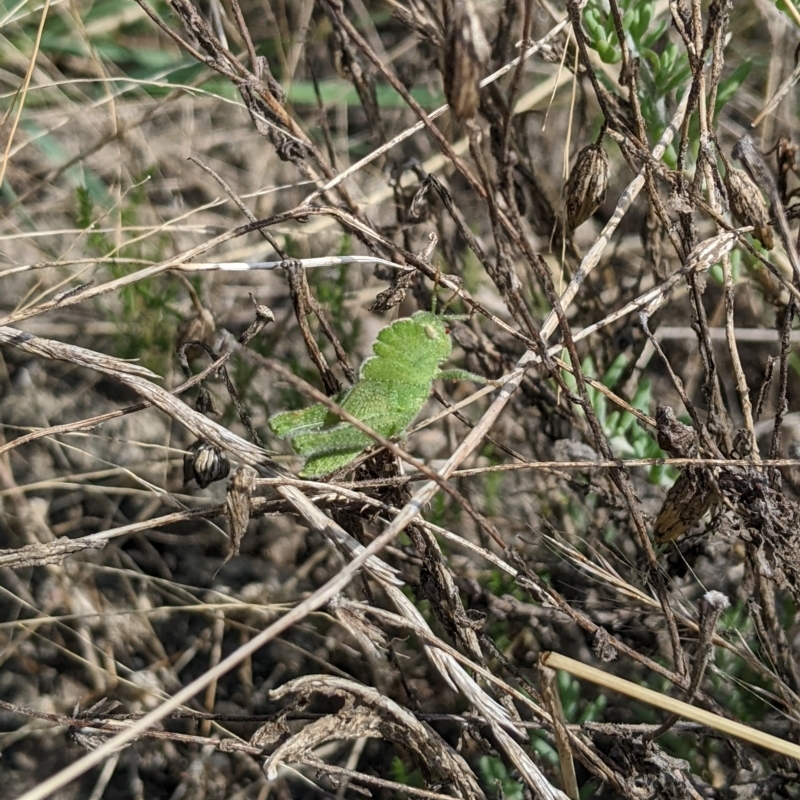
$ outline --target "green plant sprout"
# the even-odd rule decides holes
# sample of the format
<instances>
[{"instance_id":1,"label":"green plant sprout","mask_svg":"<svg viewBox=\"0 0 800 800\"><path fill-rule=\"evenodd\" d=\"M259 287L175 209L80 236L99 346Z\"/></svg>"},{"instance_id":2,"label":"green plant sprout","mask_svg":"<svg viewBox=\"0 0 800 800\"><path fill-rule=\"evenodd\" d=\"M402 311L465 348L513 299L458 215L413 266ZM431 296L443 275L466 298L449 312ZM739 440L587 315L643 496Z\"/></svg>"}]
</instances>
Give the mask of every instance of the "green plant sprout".
<instances>
[{"instance_id":1,"label":"green plant sprout","mask_svg":"<svg viewBox=\"0 0 800 800\"><path fill-rule=\"evenodd\" d=\"M677 42L671 39L672 27L667 5L653 0L619 0L618 5L622 18L622 28L625 33L627 47L635 63L641 112L648 129L656 139L668 124L669 96L690 84L691 70L689 58ZM604 64L616 64L622 60L622 50L618 39L616 27L607 0L589 0L582 15L582 19L589 46L596 51ZM753 65L751 58L743 58L736 68L721 80L716 95L715 118L744 83ZM666 164L675 167L678 152L670 145L665 155ZM598 80L611 90L613 85L608 76L598 70ZM699 134L694 133L688 138L697 143ZM697 126L696 117L690 124Z\"/></svg>"},{"instance_id":2,"label":"green plant sprout","mask_svg":"<svg viewBox=\"0 0 800 800\"><path fill-rule=\"evenodd\" d=\"M380 332L373 346L374 355L363 362L358 380L353 386L333 399L343 409L386 438L402 435L421 410L429 396L434 379L467 380L485 384L485 378L463 370L440 370L440 366L450 355L453 348L448 324L465 317L458 315L439 315L420 310L411 317L397 320ZM372 438L323 405L318 404L302 410L279 413L271 417L268 424L273 433L289 440L294 450L306 459L300 477L314 478L329 474L348 465L373 443Z\"/></svg>"}]
</instances>

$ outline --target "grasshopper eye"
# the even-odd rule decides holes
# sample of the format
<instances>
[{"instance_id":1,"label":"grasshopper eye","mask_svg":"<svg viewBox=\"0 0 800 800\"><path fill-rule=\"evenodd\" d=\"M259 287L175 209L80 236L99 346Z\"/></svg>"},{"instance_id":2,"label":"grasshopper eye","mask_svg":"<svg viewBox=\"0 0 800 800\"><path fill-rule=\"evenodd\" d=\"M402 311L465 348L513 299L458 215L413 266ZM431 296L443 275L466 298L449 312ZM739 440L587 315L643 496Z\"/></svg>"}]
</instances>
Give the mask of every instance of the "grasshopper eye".
<instances>
[{"instance_id":1,"label":"grasshopper eye","mask_svg":"<svg viewBox=\"0 0 800 800\"><path fill-rule=\"evenodd\" d=\"M438 338L437 333L435 327L429 324L425 324L424 329L425 335L430 339L434 340Z\"/></svg>"}]
</instances>

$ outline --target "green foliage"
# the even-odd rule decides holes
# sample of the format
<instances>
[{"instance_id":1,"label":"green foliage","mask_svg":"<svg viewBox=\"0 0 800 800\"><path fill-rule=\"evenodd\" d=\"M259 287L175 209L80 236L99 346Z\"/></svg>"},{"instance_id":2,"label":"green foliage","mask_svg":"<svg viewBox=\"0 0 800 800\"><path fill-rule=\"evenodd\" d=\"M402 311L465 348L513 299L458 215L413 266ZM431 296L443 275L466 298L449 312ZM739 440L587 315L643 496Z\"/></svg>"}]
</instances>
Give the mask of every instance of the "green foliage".
<instances>
[{"instance_id":1,"label":"green foliage","mask_svg":"<svg viewBox=\"0 0 800 800\"><path fill-rule=\"evenodd\" d=\"M602 712L608 702L605 694L600 694L593 700L585 704L581 703L581 683L565 671L557 671L559 692L565 717L568 723L580 724L602 720Z\"/></svg>"},{"instance_id":2,"label":"green foliage","mask_svg":"<svg viewBox=\"0 0 800 800\"><path fill-rule=\"evenodd\" d=\"M398 320L382 330L373 346L375 355L363 363L357 384L333 399L346 411L386 438L402 435L421 409L430 394L432 382L436 379L471 380L483 382L483 378L461 370L439 370L440 365L449 357L452 347L448 325L454 316L439 316L421 311L408 318ZM307 459L300 476L318 477L343 468L374 442L370 437L320 404L306 409L276 414L269 421L269 426L276 435L289 439L296 452Z\"/></svg>"},{"instance_id":3,"label":"green foliage","mask_svg":"<svg viewBox=\"0 0 800 800\"><path fill-rule=\"evenodd\" d=\"M529 599L527 592L516 583L515 579L504 570L495 569L488 572L482 580L485 584L486 590L497 596L502 596L507 594L519 600L524 602ZM546 583L550 581L548 573L540 573L539 578Z\"/></svg>"},{"instance_id":4,"label":"green foliage","mask_svg":"<svg viewBox=\"0 0 800 800\"><path fill-rule=\"evenodd\" d=\"M724 702L725 707L734 717L746 723L758 726L767 712L770 684L762 673L753 670L747 662L727 649L716 648L714 661L716 669L708 673L717 697ZM741 601L729 608L722 616L719 627L734 641L751 641L756 634L752 618L748 613L746 604ZM787 596L785 608L781 609L785 628L793 624L796 617L796 608L791 599Z\"/></svg>"},{"instance_id":5,"label":"green foliage","mask_svg":"<svg viewBox=\"0 0 800 800\"><path fill-rule=\"evenodd\" d=\"M137 358L145 366L159 373L165 372L172 358L179 316L173 307L179 288L176 277L163 275L132 283L119 290L118 295L121 307L105 311L116 323L116 355L123 358ZM86 231L87 250L102 258L114 257L115 261L108 266L113 278L121 278L139 268L116 263L128 259L159 261L166 250L169 240L165 237L153 237L116 248L106 234L94 228L98 221L111 215L96 208L91 191L85 185L76 188L75 222ZM139 209L146 200L144 187L140 184L125 194L125 205L117 210L121 227L135 226L139 224Z\"/></svg>"},{"instance_id":6,"label":"green foliage","mask_svg":"<svg viewBox=\"0 0 800 800\"><path fill-rule=\"evenodd\" d=\"M419 770L417 769L409 770L408 765L398 757L394 757L391 762L390 771L391 779L397 783L415 788L423 789L426 785Z\"/></svg>"},{"instance_id":7,"label":"green foliage","mask_svg":"<svg viewBox=\"0 0 800 800\"><path fill-rule=\"evenodd\" d=\"M664 457L664 453L659 447L654 437L639 425L636 417L629 412L619 409L610 410L608 401L604 393L591 386L587 386L587 392L590 402L616 457L639 459ZM630 359L631 355L620 353L599 381L608 388L614 390ZM648 414L652 403L651 385L649 380L642 378L630 403L631 407ZM664 467L655 466L650 469L650 481L658 485L670 486L676 474L666 475ZM581 365L582 373L591 377L595 374L594 360L588 356ZM571 373L564 372L564 380L572 389L576 388L575 380Z\"/></svg>"},{"instance_id":8,"label":"green foliage","mask_svg":"<svg viewBox=\"0 0 800 800\"><path fill-rule=\"evenodd\" d=\"M357 107L361 105L360 97L351 83L340 79L318 81L317 87L325 107L345 105ZM288 94L288 101L296 105L307 105L316 106L318 101L314 84L309 81L298 81L291 84ZM376 87L376 98L380 108L405 108L405 102L399 94L391 86L380 82ZM432 92L428 87L413 87L410 91L413 98L424 108L433 110L446 102L442 92Z\"/></svg>"},{"instance_id":9,"label":"green foliage","mask_svg":"<svg viewBox=\"0 0 800 800\"><path fill-rule=\"evenodd\" d=\"M778 10L782 13L798 28L798 4L792 0L776 0L775 5Z\"/></svg>"},{"instance_id":10,"label":"green foliage","mask_svg":"<svg viewBox=\"0 0 800 800\"><path fill-rule=\"evenodd\" d=\"M736 93L741 87L748 76L753 66L753 62L750 58L745 58L736 67L728 77L720 81L718 89L714 115L718 115L723 107Z\"/></svg>"},{"instance_id":11,"label":"green foliage","mask_svg":"<svg viewBox=\"0 0 800 800\"><path fill-rule=\"evenodd\" d=\"M96 254L109 252L112 248L105 234L94 229L94 222L92 218L94 206L89 188L85 185L79 185L76 189L76 197L77 201L76 218L77 225L88 232L86 238L90 250Z\"/></svg>"},{"instance_id":12,"label":"green foliage","mask_svg":"<svg viewBox=\"0 0 800 800\"><path fill-rule=\"evenodd\" d=\"M638 98L647 127L654 141L668 125L670 111L665 101L680 88L688 86L691 76L689 61L683 45L669 39L669 10L665 7L660 15L656 16L656 0L621 0L622 25L631 57L638 60ZM582 14L589 44L606 64L615 64L621 61L622 53L613 19L606 0L591 0ZM742 85L753 64L746 58L720 83L717 95L715 113L717 114ZM671 148L664 158L671 165L675 165L675 153ZM598 77L611 91L615 89L599 69ZM696 141L696 120L692 120L695 127L689 139Z\"/></svg>"},{"instance_id":13,"label":"green foliage","mask_svg":"<svg viewBox=\"0 0 800 800\"><path fill-rule=\"evenodd\" d=\"M80 25L67 13L49 15L42 33L40 49L56 61L71 59L93 59L106 64L113 64L114 68L104 80L82 81L79 88L66 85L38 87L27 96L25 103L30 109L45 106L58 107L63 104L65 95L80 100L106 98L110 90L118 96L130 93L157 98L164 97L176 87L192 83L196 89L198 79L209 76L203 83L204 91L234 99L239 97L229 81L220 78L174 46L170 47L148 35L152 30L152 24L144 14L125 14L118 0L103 0L82 5ZM37 36L38 14L22 14L15 26L4 29L10 47L26 53ZM171 11L167 2L157 0L150 4L160 17L169 18Z\"/></svg>"},{"instance_id":14,"label":"green foliage","mask_svg":"<svg viewBox=\"0 0 800 800\"><path fill-rule=\"evenodd\" d=\"M656 46L669 27L666 16L654 22L655 2L638 2L638 0L622 0L620 6L622 13L622 27L629 35L629 45L634 56L639 55L645 56ZM583 20L592 46L596 49L604 63L614 64L621 60L622 55L612 17L605 2L598 0L588 4L584 12Z\"/></svg>"},{"instance_id":15,"label":"green foliage","mask_svg":"<svg viewBox=\"0 0 800 800\"><path fill-rule=\"evenodd\" d=\"M742 249L736 248L730 253L731 275L733 281L737 282L741 276L742 272ZM708 274L710 278L721 285L724 284L724 272L721 264L717 263L709 269ZM762 265L753 257L747 252L747 259L752 268L757 268ZM763 245L752 237L749 237L753 246L762 251L764 251Z\"/></svg>"},{"instance_id":16,"label":"green foliage","mask_svg":"<svg viewBox=\"0 0 800 800\"><path fill-rule=\"evenodd\" d=\"M557 750L544 735L537 733L532 733L530 739L530 744L533 751L546 763L554 767L558 766L559 759Z\"/></svg>"},{"instance_id":17,"label":"green foliage","mask_svg":"<svg viewBox=\"0 0 800 800\"><path fill-rule=\"evenodd\" d=\"M478 769L486 784L490 786L499 785L506 800L523 800L525 796L523 792L523 786L522 782L510 776L506 767L498 757L482 756L478 763ZM493 796L498 797L499 792Z\"/></svg>"},{"instance_id":18,"label":"green foliage","mask_svg":"<svg viewBox=\"0 0 800 800\"><path fill-rule=\"evenodd\" d=\"M796 375L800 375L800 356L797 355L796 352L790 352L788 356L788 362L791 369Z\"/></svg>"},{"instance_id":19,"label":"green foliage","mask_svg":"<svg viewBox=\"0 0 800 800\"><path fill-rule=\"evenodd\" d=\"M429 502L427 518L433 525L446 526L448 519L452 519L452 516L448 516L452 511L460 509L449 497L443 493L439 493Z\"/></svg>"}]
</instances>

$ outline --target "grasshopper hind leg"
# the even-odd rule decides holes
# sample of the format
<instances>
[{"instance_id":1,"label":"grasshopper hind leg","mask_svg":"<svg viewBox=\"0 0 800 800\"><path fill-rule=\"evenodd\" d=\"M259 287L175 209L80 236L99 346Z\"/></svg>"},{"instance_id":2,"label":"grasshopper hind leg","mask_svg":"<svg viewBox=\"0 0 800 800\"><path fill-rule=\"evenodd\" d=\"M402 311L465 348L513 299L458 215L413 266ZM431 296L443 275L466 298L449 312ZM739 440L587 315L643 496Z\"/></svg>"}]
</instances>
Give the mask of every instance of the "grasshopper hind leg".
<instances>
[{"instance_id":1,"label":"grasshopper hind leg","mask_svg":"<svg viewBox=\"0 0 800 800\"><path fill-rule=\"evenodd\" d=\"M363 447L359 449L309 457L299 475L304 478L318 478L341 469L353 461L363 452Z\"/></svg>"}]
</instances>

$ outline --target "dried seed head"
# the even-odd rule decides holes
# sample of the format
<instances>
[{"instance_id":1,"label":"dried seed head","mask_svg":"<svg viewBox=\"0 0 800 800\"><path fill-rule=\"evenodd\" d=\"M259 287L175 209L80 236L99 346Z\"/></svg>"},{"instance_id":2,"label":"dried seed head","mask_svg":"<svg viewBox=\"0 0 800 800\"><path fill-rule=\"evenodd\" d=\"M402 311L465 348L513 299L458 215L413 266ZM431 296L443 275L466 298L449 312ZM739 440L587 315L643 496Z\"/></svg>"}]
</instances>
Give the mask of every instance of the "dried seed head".
<instances>
[{"instance_id":1,"label":"dried seed head","mask_svg":"<svg viewBox=\"0 0 800 800\"><path fill-rule=\"evenodd\" d=\"M772 249L774 244L773 235L769 223L769 216L760 192L755 184L746 173L741 170L730 168L726 174L724 180L732 213L740 225L752 225L754 229L753 234L767 249Z\"/></svg>"},{"instance_id":2,"label":"dried seed head","mask_svg":"<svg viewBox=\"0 0 800 800\"><path fill-rule=\"evenodd\" d=\"M702 242L694 247L687 257L686 264L684 268L687 272L701 273L707 270L730 253L737 241L740 234L738 230L724 232L716 236Z\"/></svg>"},{"instance_id":3,"label":"dried seed head","mask_svg":"<svg viewBox=\"0 0 800 800\"><path fill-rule=\"evenodd\" d=\"M387 311L398 305L404 300L407 291L412 284L417 275L416 269L405 269L396 271L389 287L378 294L375 301L372 305L369 310L375 312L382 312Z\"/></svg>"},{"instance_id":4,"label":"dried seed head","mask_svg":"<svg viewBox=\"0 0 800 800\"><path fill-rule=\"evenodd\" d=\"M193 477L201 488L205 488L213 482L226 478L230 470L230 465L224 453L217 446L202 440L197 440L190 447L184 458L184 480L187 484Z\"/></svg>"},{"instance_id":5,"label":"dried seed head","mask_svg":"<svg viewBox=\"0 0 800 800\"><path fill-rule=\"evenodd\" d=\"M327 609L356 640L359 644L362 652L377 660L385 660L388 647L388 639L386 634L368 617L361 604L349 600L338 594L328 604Z\"/></svg>"},{"instance_id":6,"label":"dried seed head","mask_svg":"<svg viewBox=\"0 0 800 800\"><path fill-rule=\"evenodd\" d=\"M239 554L241 541L246 533L250 517L252 502L252 492L257 475L254 469L246 465L242 465L236 470L228 487L226 498L226 511L229 527L229 550L225 560L226 563L230 558Z\"/></svg>"},{"instance_id":7,"label":"dried seed head","mask_svg":"<svg viewBox=\"0 0 800 800\"><path fill-rule=\"evenodd\" d=\"M567 183L567 221L570 229L575 229L593 214L605 199L609 175L609 164L607 155L600 144L593 144L583 148L579 153Z\"/></svg>"},{"instance_id":8,"label":"dried seed head","mask_svg":"<svg viewBox=\"0 0 800 800\"><path fill-rule=\"evenodd\" d=\"M116 720L112 721L106 718L122 705L118 702L104 698L81 713L76 705L72 715L74 722L67 725L67 736L88 751L94 751L123 729L132 725L131 721ZM129 746L133 742L129 742L125 744L116 746L112 752L117 752Z\"/></svg>"},{"instance_id":9,"label":"dried seed head","mask_svg":"<svg viewBox=\"0 0 800 800\"><path fill-rule=\"evenodd\" d=\"M776 156L778 167L778 188L780 195L786 206L789 200L788 191L788 179L789 173L799 174L795 161L798 150L798 145L792 143L790 139L785 136L779 137L776 149Z\"/></svg>"},{"instance_id":10,"label":"dried seed head","mask_svg":"<svg viewBox=\"0 0 800 800\"><path fill-rule=\"evenodd\" d=\"M717 499L717 494L701 468L687 467L680 475L668 493L654 526L654 537L656 544L664 544L679 538L704 516L711 506Z\"/></svg>"},{"instance_id":11,"label":"dried seed head","mask_svg":"<svg viewBox=\"0 0 800 800\"><path fill-rule=\"evenodd\" d=\"M460 122L472 118L476 112L479 100L479 83L485 72L490 54L490 48L479 19L471 0L455 0L447 25L444 53L443 75L445 95L455 118Z\"/></svg>"},{"instance_id":12,"label":"dried seed head","mask_svg":"<svg viewBox=\"0 0 800 800\"><path fill-rule=\"evenodd\" d=\"M106 731L96 725L74 726L70 726L68 730L68 737L74 741L86 750L90 752L95 750L106 743L110 738L120 732L123 727L130 727L134 723L121 721L116 723L115 727ZM117 752L130 746L132 742L128 742L124 744L116 746L111 752Z\"/></svg>"},{"instance_id":13,"label":"dried seed head","mask_svg":"<svg viewBox=\"0 0 800 800\"><path fill-rule=\"evenodd\" d=\"M213 341L213 337L215 332L215 322L212 314L205 307L200 307L196 314L181 324L178 331L178 340L182 343L198 341L209 344Z\"/></svg>"},{"instance_id":14,"label":"dried seed head","mask_svg":"<svg viewBox=\"0 0 800 800\"><path fill-rule=\"evenodd\" d=\"M657 435L657 441L662 450L678 457L691 457L696 453L697 449L696 435L693 429L677 420L672 408L667 406L659 406L656 411Z\"/></svg>"}]
</instances>

